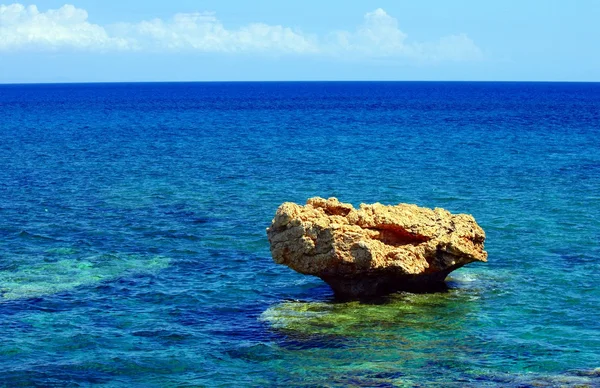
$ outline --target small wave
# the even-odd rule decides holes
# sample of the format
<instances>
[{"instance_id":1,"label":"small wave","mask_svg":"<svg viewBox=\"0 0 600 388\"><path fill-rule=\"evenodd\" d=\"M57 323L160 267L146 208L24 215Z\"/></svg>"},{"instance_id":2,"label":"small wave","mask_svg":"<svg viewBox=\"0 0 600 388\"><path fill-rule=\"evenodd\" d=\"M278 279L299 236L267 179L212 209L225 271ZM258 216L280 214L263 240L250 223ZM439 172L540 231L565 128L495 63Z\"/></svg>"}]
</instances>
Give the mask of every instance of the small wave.
<instances>
[{"instance_id":1,"label":"small wave","mask_svg":"<svg viewBox=\"0 0 600 388\"><path fill-rule=\"evenodd\" d=\"M447 279L447 281L451 282L462 283L469 283L474 282L478 280L478 277L473 274L458 273L450 275Z\"/></svg>"},{"instance_id":2,"label":"small wave","mask_svg":"<svg viewBox=\"0 0 600 388\"><path fill-rule=\"evenodd\" d=\"M304 322L309 322L325 317L327 313L331 308L328 304L321 302L317 302L309 303L297 301L290 301L272 306L260 315L259 320L268 323L275 328L291 328Z\"/></svg>"},{"instance_id":3,"label":"small wave","mask_svg":"<svg viewBox=\"0 0 600 388\"><path fill-rule=\"evenodd\" d=\"M47 236L31 233L24 230L22 230L18 235L19 237L39 240L56 241L56 239Z\"/></svg>"},{"instance_id":4,"label":"small wave","mask_svg":"<svg viewBox=\"0 0 600 388\"><path fill-rule=\"evenodd\" d=\"M78 252L76 249L67 247L63 247L59 248L53 248L46 250L46 253L58 255L72 255L77 253Z\"/></svg>"}]
</instances>

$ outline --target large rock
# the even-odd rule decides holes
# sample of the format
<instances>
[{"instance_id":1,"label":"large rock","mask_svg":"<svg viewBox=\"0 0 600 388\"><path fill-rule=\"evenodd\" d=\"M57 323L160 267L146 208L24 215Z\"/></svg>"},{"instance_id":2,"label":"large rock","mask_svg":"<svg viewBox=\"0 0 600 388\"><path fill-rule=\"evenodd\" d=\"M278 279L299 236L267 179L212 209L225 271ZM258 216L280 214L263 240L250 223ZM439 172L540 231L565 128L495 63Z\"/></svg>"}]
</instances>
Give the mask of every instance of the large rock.
<instances>
[{"instance_id":1,"label":"large rock","mask_svg":"<svg viewBox=\"0 0 600 388\"><path fill-rule=\"evenodd\" d=\"M267 232L273 258L276 263L285 265L303 274L318 276L330 285L337 296L346 297L372 296L385 294L400 290L427 290L437 288L452 271L474 261L487 261L487 254L484 250L485 233L470 214L454 214L440 208L432 209L406 204L387 206L377 203L370 205L361 204L357 210L351 204L341 203L335 198L324 199L316 197L308 200L305 207L289 202L280 205Z\"/></svg>"}]
</instances>

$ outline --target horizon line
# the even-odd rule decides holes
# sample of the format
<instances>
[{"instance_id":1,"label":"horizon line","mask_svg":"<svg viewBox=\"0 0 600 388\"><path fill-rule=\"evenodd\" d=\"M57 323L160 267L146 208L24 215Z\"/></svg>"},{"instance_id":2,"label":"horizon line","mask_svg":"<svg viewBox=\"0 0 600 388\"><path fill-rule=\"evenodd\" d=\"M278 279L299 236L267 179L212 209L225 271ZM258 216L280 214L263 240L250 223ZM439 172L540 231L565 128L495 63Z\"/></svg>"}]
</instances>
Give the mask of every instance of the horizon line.
<instances>
[{"instance_id":1,"label":"horizon line","mask_svg":"<svg viewBox=\"0 0 600 388\"><path fill-rule=\"evenodd\" d=\"M58 82L52 81L44 82L0 82L0 86L17 85L75 85L104 84L181 84L204 83L560 83L564 84L569 83L576 83L580 84L589 83L600 83L600 81L563 81L533 80L204 80L200 81L197 80L193 81L66 81Z\"/></svg>"}]
</instances>

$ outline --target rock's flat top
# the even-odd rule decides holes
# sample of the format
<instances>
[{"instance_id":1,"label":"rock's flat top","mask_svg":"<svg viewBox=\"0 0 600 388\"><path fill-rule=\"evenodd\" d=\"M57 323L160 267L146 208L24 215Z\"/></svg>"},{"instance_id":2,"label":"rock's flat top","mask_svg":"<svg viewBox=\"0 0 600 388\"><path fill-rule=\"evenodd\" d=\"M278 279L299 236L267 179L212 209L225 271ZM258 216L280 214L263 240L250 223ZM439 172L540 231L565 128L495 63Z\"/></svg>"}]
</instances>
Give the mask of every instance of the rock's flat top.
<instances>
[{"instance_id":1,"label":"rock's flat top","mask_svg":"<svg viewBox=\"0 0 600 388\"><path fill-rule=\"evenodd\" d=\"M350 204L340 202L335 198L324 199L316 197L308 200L305 206L287 202L280 206L267 232L274 261L279 264L284 264L301 273L318 276L329 283L338 294L360 295L378 294L405 288L404 284L429 283L443 281L449 272L473 261L486 261L487 255L483 246L485 234L470 214L454 214L440 208L430 209L407 204L388 206L377 203L370 205L361 204L358 210ZM369 290L372 285L375 289Z\"/></svg>"}]
</instances>

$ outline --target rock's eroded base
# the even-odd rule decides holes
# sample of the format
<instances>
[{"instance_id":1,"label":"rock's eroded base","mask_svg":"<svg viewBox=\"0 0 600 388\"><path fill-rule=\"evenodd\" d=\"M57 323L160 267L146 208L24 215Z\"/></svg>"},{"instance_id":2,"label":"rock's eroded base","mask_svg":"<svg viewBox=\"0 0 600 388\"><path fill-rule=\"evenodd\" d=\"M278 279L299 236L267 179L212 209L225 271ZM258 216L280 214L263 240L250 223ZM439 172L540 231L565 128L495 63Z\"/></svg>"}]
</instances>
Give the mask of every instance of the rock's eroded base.
<instances>
[{"instance_id":1,"label":"rock's eroded base","mask_svg":"<svg viewBox=\"0 0 600 388\"><path fill-rule=\"evenodd\" d=\"M292 203L284 203L278 209L271 225L267 230L273 258L276 263L286 265L300 273L317 276L329 284L338 296L353 297L382 295L401 290L425 290L438 288L450 272L474 261L486 261L487 256L483 244L486 236L472 216L464 214L454 215L441 208L431 209L405 204L386 206L378 203L371 205L362 204L357 210L351 204L341 203L335 198L325 199L317 197L308 200L305 207Z\"/></svg>"}]
</instances>

